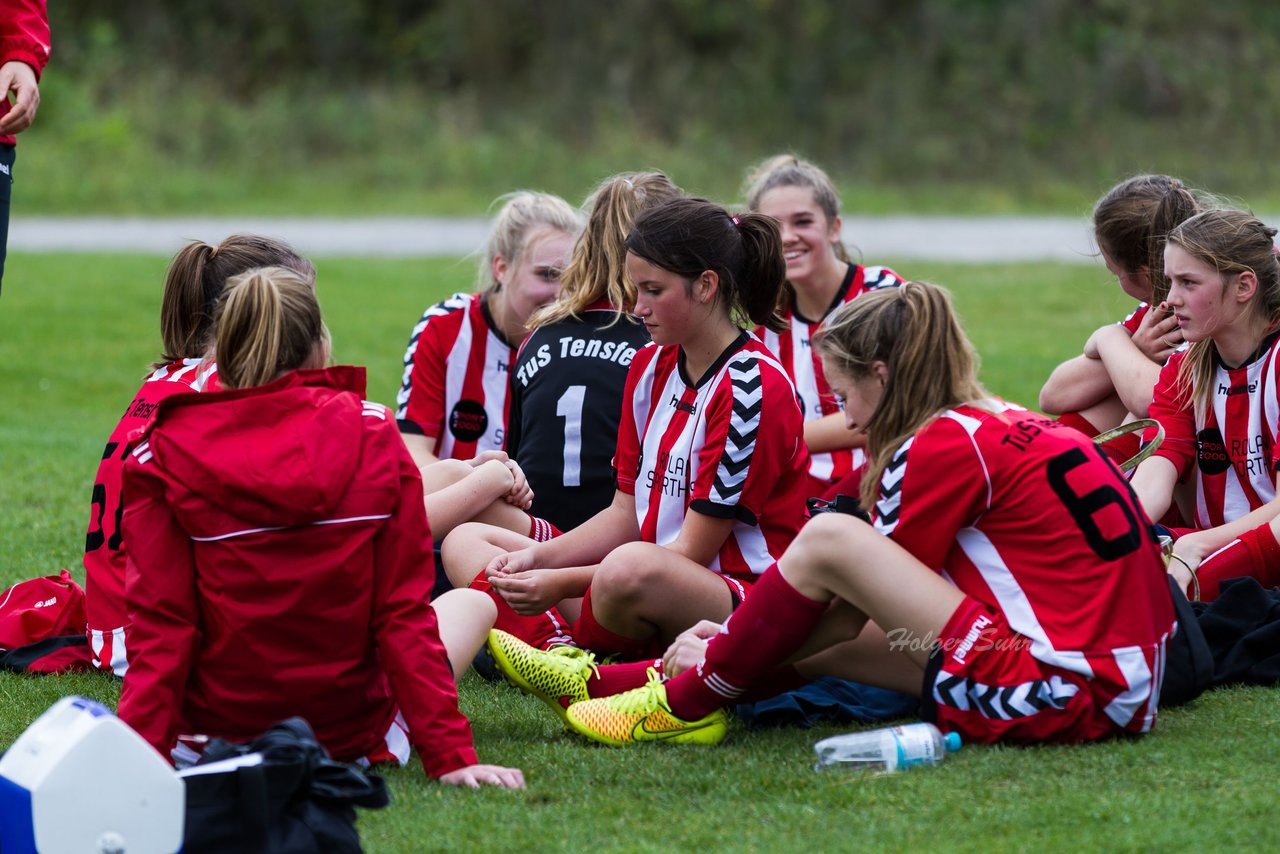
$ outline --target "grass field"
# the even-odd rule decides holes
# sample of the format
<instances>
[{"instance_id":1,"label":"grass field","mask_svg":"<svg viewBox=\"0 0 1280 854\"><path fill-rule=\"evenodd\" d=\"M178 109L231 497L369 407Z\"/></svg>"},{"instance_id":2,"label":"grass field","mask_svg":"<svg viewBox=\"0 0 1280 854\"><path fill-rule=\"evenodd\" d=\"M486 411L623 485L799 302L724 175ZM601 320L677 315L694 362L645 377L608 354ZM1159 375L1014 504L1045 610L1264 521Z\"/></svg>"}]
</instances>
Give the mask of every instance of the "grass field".
<instances>
[{"instance_id":1,"label":"grass field","mask_svg":"<svg viewBox=\"0 0 1280 854\"><path fill-rule=\"evenodd\" d=\"M428 784L416 764L387 772L394 795L390 809L361 816L362 835L369 851L517 850L893 850L907 848L971 850L1086 850L1259 849L1277 847L1275 759L1280 749L1280 690L1229 688L1162 715L1158 731L1141 741L1068 748L968 748L940 767L885 778L813 773L811 744L837 729L748 731L737 725L722 748L621 751L590 747L559 734L557 722L534 701L468 676L461 686L462 707L471 716L482 760L523 767L530 783L527 792L462 792ZM103 442L159 349L157 321L164 257L10 255L0 310L0 586L68 566L83 580L80 562L90 488ZM903 264L898 272L950 286L983 359L983 379L994 392L1033 406L1042 379L1059 360L1075 353L1090 330L1123 314L1127 304L1101 268L1035 265L965 266ZM369 366L369 398L393 402L407 332L426 304L470 281L471 264L444 260L392 262L319 260L319 290L339 360ZM96 675L39 678L0 676L0 750L60 695L82 693L114 705L119 687Z\"/></svg>"}]
</instances>

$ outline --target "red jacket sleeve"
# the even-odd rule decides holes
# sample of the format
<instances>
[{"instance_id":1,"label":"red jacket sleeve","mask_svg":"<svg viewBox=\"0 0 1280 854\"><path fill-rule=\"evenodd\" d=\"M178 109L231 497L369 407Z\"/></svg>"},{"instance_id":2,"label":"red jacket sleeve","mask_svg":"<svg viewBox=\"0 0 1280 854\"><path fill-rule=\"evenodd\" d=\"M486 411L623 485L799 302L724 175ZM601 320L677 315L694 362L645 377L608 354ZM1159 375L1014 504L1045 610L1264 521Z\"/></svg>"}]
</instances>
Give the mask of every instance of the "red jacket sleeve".
<instances>
[{"instance_id":1,"label":"red jacket sleeve","mask_svg":"<svg viewBox=\"0 0 1280 854\"><path fill-rule=\"evenodd\" d=\"M455 682L438 629L435 613L429 602L433 578L432 544L425 512L420 474L397 436L385 452L399 455L401 491L399 507L375 539L373 635L394 696L409 728L411 744L417 749L426 773L433 778L477 762L469 722L459 709Z\"/></svg>"},{"instance_id":2,"label":"red jacket sleeve","mask_svg":"<svg viewBox=\"0 0 1280 854\"><path fill-rule=\"evenodd\" d=\"M50 31L45 0L0 0L0 64L11 61L21 61L32 67L38 80L49 58L50 52Z\"/></svg>"},{"instance_id":3,"label":"red jacket sleeve","mask_svg":"<svg viewBox=\"0 0 1280 854\"><path fill-rule=\"evenodd\" d=\"M175 742L187 682L200 634L191 540L178 525L169 508L161 479L133 457L126 462L124 480L125 507L123 520L129 545L124 591L131 623L129 665L117 714L167 759Z\"/></svg>"}]
</instances>

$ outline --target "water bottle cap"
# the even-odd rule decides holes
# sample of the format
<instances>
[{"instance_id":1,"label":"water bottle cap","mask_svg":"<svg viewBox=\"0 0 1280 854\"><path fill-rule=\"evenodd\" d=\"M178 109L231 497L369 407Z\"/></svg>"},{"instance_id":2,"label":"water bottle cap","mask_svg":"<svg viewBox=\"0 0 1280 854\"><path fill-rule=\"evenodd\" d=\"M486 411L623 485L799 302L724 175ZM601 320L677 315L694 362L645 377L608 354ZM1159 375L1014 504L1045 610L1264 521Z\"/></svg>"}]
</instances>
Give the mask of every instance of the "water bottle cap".
<instances>
[{"instance_id":1,"label":"water bottle cap","mask_svg":"<svg viewBox=\"0 0 1280 854\"><path fill-rule=\"evenodd\" d=\"M959 751L962 745L960 735L956 732L950 732L945 734L945 745L948 753Z\"/></svg>"}]
</instances>

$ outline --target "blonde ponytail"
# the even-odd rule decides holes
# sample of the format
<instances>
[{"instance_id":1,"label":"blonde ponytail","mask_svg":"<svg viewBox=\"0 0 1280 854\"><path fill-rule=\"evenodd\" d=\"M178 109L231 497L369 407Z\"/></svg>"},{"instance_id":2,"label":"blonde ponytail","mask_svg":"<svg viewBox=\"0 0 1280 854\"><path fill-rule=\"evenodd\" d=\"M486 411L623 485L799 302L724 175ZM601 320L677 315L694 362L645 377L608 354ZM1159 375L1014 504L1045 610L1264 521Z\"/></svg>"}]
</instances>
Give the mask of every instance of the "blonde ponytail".
<instances>
[{"instance_id":1,"label":"blonde ponytail","mask_svg":"<svg viewBox=\"0 0 1280 854\"><path fill-rule=\"evenodd\" d=\"M265 267L250 270L229 280L217 312L216 352L221 386L228 388L242 388L265 384L284 373L304 366L312 359L317 348L329 341L311 280L283 267Z\"/></svg>"}]
</instances>

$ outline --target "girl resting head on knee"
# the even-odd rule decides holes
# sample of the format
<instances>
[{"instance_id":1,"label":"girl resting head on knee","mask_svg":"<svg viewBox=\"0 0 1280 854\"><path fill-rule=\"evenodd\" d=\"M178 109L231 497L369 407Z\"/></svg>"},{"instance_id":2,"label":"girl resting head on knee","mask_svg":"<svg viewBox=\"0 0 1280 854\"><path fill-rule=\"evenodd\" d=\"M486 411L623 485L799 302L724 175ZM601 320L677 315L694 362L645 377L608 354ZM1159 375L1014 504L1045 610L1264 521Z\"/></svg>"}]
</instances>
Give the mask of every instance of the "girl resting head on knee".
<instances>
[{"instance_id":1,"label":"girl resting head on knee","mask_svg":"<svg viewBox=\"0 0 1280 854\"><path fill-rule=\"evenodd\" d=\"M1083 354L1064 362L1052 373L1040 393L1040 409L1091 436L1115 428L1132 416L1146 418L1155 383L1162 365L1184 342L1165 297L1164 252L1165 238L1174 227L1202 210L1200 197L1177 179L1164 175L1138 175L1115 185L1097 203L1093 212L1094 239L1108 271L1115 276L1123 292L1140 303L1122 322L1101 327L1086 341ZM1115 454L1120 462L1137 451L1135 437L1132 445L1116 445Z\"/></svg>"},{"instance_id":2,"label":"girl resting head on knee","mask_svg":"<svg viewBox=\"0 0 1280 854\"><path fill-rule=\"evenodd\" d=\"M989 396L976 379L976 358L943 289L914 282L862 298L837 311L815 342L850 429L866 432L870 463L861 489L874 524L831 512L814 518L723 626L703 622L669 650L667 672L680 674L615 698L605 697L569 706L567 720L577 731L610 744L645 738L714 742L725 734L722 706L793 686L795 678L828 674L916 693L922 697L925 717L971 741L1078 741L1149 730L1155 721L1163 646L1175 623L1157 543L1122 475L1086 437L1037 414Z\"/></svg>"},{"instance_id":3,"label":"girl resting head on knee","mask_svg":"<svg viewBox=\"0 0 1280 854\"><path fill-rule=\"evenodd\" d=\"M428 775L453 784L522 786L519 771L477 764L468 722L458 709L452 669L469 661L493 618L471 601L434 609L428 602L432 558L419 475L385 406L364 400L364 371L349 367L329 367L329 339L310 278L276 266L251 271L231 280L217 310L217 348L223 392L166 398L139 436L125 468L125 521L131 540L125 590L133 629L133 659L124 683L118 714L163 754L189 760L202 736L248 741L277 721L296 714L308 720L321 743L339 760L407 761L410 746L416 747ZM461 620L447 612L455 607L468 613Z\"/></svg>"}]
</instances>

